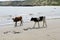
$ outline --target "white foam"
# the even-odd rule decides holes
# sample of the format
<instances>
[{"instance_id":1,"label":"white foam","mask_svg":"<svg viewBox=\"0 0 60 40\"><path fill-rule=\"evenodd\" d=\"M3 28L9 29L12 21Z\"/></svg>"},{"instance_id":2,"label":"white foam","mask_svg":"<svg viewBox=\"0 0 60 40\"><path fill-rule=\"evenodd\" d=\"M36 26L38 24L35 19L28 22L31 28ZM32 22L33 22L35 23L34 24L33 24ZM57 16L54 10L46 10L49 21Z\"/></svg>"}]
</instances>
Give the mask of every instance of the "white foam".
<instances>
[{"instance_id":1,"label":"white foam","mask_svg":"<svg viewBox=\"0 0 60 40\"><path fill-rule=\"evenodd\" d=\"M36 7L0 7L0 25L13 24L12 18L18 16L22 16L23 18L23 22L26 23L24 22L29 22L32 16L33 17L46 16L46 19L56 18L60 18L60 13L59 9L60 11L60 6L40 6ZM8 10L9 10L9 11L8 12Z\"/></svg>"}]
</instances>

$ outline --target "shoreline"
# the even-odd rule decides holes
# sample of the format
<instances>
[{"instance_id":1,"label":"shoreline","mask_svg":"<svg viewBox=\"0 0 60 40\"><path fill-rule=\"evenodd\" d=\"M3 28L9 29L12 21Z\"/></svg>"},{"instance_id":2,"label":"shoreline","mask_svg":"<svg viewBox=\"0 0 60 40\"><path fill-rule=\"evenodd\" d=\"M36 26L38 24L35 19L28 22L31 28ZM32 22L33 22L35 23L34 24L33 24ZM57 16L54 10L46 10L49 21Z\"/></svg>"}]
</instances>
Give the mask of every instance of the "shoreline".
<instances>
[{"instance_id":1,"label":"shoreline","mask_svg":"<svg viewBox=\"0 0 60 40\"><path fill-rule=\"evenodd\" d=\"M14 23L6 23L8 24L4 24L0 25L1 26L10 25L14 25ZM50 18L45 20L55 20L53 19L57 20L60 19L60 18ZM28 23L32 21L26 21L28 22L24 22L24 23Z\"/></svg>"}]
</instances>

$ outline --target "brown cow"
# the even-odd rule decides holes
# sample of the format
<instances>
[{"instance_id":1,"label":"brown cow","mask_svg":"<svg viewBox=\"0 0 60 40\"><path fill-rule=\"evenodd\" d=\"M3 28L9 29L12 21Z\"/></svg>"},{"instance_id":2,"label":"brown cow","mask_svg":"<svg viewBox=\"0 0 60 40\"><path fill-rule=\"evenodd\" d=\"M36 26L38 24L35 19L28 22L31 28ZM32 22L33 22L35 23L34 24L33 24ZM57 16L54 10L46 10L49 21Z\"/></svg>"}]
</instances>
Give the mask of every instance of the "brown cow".
<instances>
[{"instance_id":1,"label":"brown cow","mask_svg":"<svg viewBox=\"0 0 60 40\"><path fill-rule=\"evenodd\" d=\"M20 16L18 17L13 18L11 19L15 22L15 26L17 26L17 22L21 21L20 26L22 25L22 16Z\"/></svg>"}]
</instances>

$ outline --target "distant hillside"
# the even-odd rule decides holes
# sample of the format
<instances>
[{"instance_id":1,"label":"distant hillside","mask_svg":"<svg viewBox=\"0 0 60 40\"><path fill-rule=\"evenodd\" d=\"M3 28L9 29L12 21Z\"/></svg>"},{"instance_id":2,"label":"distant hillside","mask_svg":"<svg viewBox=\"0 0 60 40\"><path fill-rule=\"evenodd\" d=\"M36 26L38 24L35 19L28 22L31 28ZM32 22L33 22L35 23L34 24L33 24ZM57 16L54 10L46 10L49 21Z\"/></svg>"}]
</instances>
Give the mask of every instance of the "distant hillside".
<instances>
[{"instance_id":1,"label":"distant hillside","mask_svg":"<svg viewBox=\"0 0 60 40\"><path fill-rule=\"evenodd\" d=\"M44 5L53 6L51 5L56 6L60 6L60 0L27 0L25 1L0 1L0 6L6 6L4 5L9 6L46 6Z\"/></svg>"}]
</instances>

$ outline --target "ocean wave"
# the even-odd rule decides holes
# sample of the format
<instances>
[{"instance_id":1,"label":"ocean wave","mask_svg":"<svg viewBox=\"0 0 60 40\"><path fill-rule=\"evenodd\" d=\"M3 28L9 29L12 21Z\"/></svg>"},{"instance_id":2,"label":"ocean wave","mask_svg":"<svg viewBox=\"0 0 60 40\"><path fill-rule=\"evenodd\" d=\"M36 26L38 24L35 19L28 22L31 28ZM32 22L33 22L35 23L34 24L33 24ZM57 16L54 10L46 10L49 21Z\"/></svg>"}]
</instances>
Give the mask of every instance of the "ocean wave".
<instances>
[{"instance_id":1,"label":"ocean wave","mask_svg":"<svg viewBox=\"0 0 60 40\"><path fill-rule=\"evenodd\" d=\"M0 7L0 25L13 24L12 18L16 17L17 16L22 16L23 18L24 23L28 22L27 23L30 21L31 17L37 17L42 16L46 16L46 19L59 18L60 18L60 13L59 9L60 11L60 6L35 6L33 7ZM9 10L9 11L8 12L8 10Z\"/></svg>"}]
</instances>

